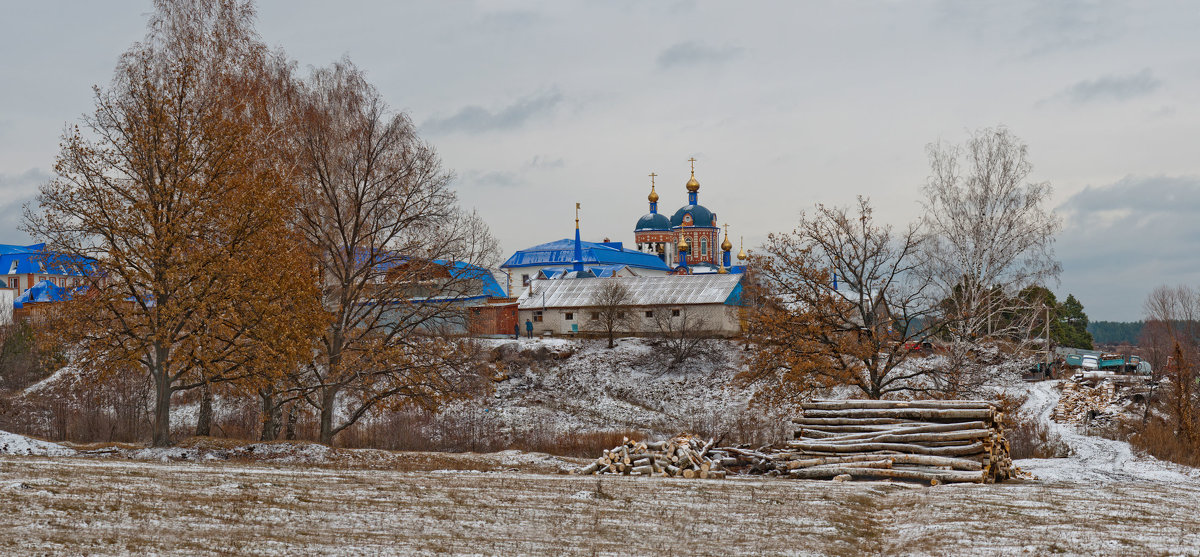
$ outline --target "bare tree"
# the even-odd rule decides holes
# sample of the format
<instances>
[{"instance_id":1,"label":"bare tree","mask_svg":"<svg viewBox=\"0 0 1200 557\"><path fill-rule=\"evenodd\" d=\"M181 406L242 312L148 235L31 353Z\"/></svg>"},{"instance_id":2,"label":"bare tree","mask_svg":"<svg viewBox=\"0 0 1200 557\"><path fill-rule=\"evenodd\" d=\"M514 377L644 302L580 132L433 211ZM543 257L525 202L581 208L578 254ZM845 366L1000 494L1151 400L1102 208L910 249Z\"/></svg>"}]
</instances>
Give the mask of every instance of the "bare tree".
<instances>
[{"instance_id":1,"label":"bare tree","mask_svg":"<svg viewBox=\"0 0 1200 557\"><path fill-rule=\"evenodd\" d=\"M632 322L631 314L629 305L632 299L632 294L628 286L617 277L602 279L595 279L604 281L597 290L591 302L594 309L588 324L590 329L605 333L608 339L608 348L614 348L614 340L616 332L630 329Z\"/></svg>"},{"instance_id":2,"label":"bare tree","mask_svg":"<svg viewBox=\"0 0 1200 557\"><path fill-rule=\"evenodd\" d=\"M1170 381L1171 389L1168 395L1167 412L1175 421L1176 434L1194 448L1200 440L1196 419L1200 412L1197 408L1200 404L1196 387L1200 374L1200 291L1185 285L1173 287L1159 286L1149 295L1145 304L1148 326L1154 326L1148 334L1152 335L1152 345L1159 356L1166 351L1169 355L1164 363L1160 357L1154 368L1162 367L1162 376Z\"/></svg>"},{"instance_id":3,"label":"bare tree","mask_svg":"<svg viewBox=\"0 0 1200 557\"><path fill-rule=\"evenodd\" d=\"M459 299L478 293L487 265L496 259L497 245L478 215L463 211L449 185L451 179L433 148L420 140L408 116L390 111L379 93L350 62L341 62L330 68L316 70L298 93L295 156L301 178L300 224L319 263L323 289L322 304L330 317L316 359L306 368L301 382L313 389L303 395L319 414L320 442L330 444L335 436L374 408L416 404L435 409L441 401L464 395L475 376L476 347L451 333L465 330L469 314Z\"/></svg>"},{"instance_id":4,"label":"bare tree","mask_svg":"<svg viewBox=\"0 0 1200 557\"><path fill-rule=\"evenodd\" d=\"M668 371L675 370L685 362L718 361L721 355L713 340L713 333L707 319L697 310L684 306L675 307L669 306L658 306L651 310L651 315L662 350L660 355L664 363L663 368Z\"/></svg>"},{"instance_id":5,"label":"bare tree","mask_svg":"<svg viewBox=\"0 0 1200 557\"><path fill-rule=\"evenodd\" d=\"M917 270L923 237L915 224L899 232L874 222L869 201L860 197L854 209L819 206L812 216L805 215L792 233L770 235L767 243L752 260L751 294L758 302L749 308L747 338L754 348L749 368L741 379L760 386L761 397L779 403L792 402L814 390L842 385L856 386L865 396L877 399L893 393L941 391L950 383L938 368L916 358L922 345L939 328L937 301Z\"/></svg>"},{"instance_id":6,"label":"bare tree","mask_svg":"<svg viewBox=\"0 0 1200 557\"><path fill-rule=\"evenodd\" d=\"M1020 308L1012 306L1022 289L1056 279L1061 267L1053 252L1054 237L1062 222L1046 205L1052 192L1049 182L1031 182L1032 165L1027 159L1027 146L1003 127L978 129L963 146L938 144L928 146L931 171L925 190L923 223L930 238L923 251L925 274L940 292L955 341L973 342L980 339L1027 335L1027 323L1003 319Z\"/></svg>"}]
</instances>

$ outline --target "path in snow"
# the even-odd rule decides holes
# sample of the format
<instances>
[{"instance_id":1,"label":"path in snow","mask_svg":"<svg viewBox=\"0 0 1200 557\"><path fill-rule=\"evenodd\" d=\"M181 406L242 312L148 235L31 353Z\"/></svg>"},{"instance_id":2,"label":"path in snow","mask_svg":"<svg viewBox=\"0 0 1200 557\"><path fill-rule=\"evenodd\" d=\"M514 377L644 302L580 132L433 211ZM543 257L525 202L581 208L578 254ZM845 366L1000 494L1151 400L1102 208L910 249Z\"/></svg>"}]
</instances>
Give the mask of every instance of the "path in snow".
<instances>
[{"instance_id":1,"label":"path in snow","mask_svg":"<svg viewBox=\"0 0 1200 557\"><path fill-rule=\"evenodd\" d=\"M1044 381L1030 384L1029 397L1023 409L1049 425L1053 431L1059 434L1072 450L1073 454L1069 458L1049 459L1024 459L1016 462L1017 466L1047 482L1082 482L1103 484L1124 482L1183 483L1193 483L1200 480L1200 471L1194 469L1160 461L1152 457L1135 455L1127 442L1117 441L1082 434L1073 426L1055 423L1051 419L1051 415L1059 399L1058 381Z\"/></svg>"}]
</instances>

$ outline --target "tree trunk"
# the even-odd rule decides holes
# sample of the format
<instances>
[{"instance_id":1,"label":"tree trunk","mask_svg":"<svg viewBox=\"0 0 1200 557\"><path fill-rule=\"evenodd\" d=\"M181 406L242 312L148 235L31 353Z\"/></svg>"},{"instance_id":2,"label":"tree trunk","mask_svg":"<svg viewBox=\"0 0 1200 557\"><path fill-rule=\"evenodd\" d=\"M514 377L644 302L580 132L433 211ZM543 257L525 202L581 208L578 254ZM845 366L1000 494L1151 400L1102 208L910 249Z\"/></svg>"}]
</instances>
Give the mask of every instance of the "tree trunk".
<instances>
[{"instance_id":1,"label":"tree trunk","mask_svg":"<svg viewBox=\"0 0 1200 557\"><path fill-rule=\"evenodd\" d=\"M334 436L333 426L334 408L337 391L335 387L322 387L321 392L320 424L319 443L327 445L332 445L332 440Z\"/></svg>"},{"instance_id":2,"label":"tree trunk","mask_svg":"<svg viewBox=\"0 0 1200 557\"><path fill-rule=\"evenodd\" d=\"M294 402L288 406L288 412L285 429L285 440L294 440L297 438L296 433L296 427L299 413L297 410L297 402Z\"/></svg>"},{"instance_id":3,"label":"tree trunk","mask_svg":"<svg viewBox=\"0 0 1200 557\"><path fill-rule=\"evenodd\" d=\"M152 443L154 447L166 447L171 445L170 434L170 401L172 393L170 381L166 371L159 369L153 370L156 390L154 426L152 437ZM159 362L158 366L163 365Z\"/></svg>"},{"instance_id":4,"label":"tree trunk","mask_svg":"<svg viewBox=\"0 0 1200 557\"><path fill-rule=\"evenodd\" d=\"M209 384L206 382L201 385L202 392L202 396L199 408L195 436L210 436L211 429L213 396Z\"/></svg>"},{"instance_id":5,"label":"tree trunk","mask_svg":"<svg viewBox=\"0 0 1200 557\"><path fill-rule=\"evenodd\" d=\"M262 404L261 410L262 414L262 428L260 438L261 441L272 441L278 438L282 414L282 405L275 404L275 399L272 392L263 390L259 390L259 394Z\"/></svg>"}]
</instances>

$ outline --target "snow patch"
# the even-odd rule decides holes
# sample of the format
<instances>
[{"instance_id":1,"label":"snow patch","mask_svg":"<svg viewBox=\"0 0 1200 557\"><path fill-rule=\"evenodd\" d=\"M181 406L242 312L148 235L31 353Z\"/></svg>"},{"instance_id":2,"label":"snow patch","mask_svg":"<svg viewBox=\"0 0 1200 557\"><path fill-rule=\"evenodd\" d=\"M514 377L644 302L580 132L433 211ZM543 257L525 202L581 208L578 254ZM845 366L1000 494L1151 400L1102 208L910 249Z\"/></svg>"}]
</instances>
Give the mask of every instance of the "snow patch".
<instances>
[{"instance_id":1,"label":"snow patch","mask_svg":"<svg viewBox=\"0 0 1200 557\"><path fill-rule=\"evenodd\" d=\"M46 456L73 456L76 451L54 443L33 439L4 431L0 431L0 454L7 455Z\"/></svg>"}]
</instances>

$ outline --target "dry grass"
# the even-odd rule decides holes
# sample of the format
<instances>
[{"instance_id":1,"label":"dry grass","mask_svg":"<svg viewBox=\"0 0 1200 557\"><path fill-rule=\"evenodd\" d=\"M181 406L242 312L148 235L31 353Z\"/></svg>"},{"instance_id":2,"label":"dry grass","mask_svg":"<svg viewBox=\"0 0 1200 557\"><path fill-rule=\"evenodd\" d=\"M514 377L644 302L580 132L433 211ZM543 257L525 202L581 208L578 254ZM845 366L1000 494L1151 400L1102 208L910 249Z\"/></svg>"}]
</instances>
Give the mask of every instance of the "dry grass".
<instances>
[{"instance_id":1,"label":"dry grass","mask_svg":"<svg viewBox=\"0 0 1200 557\"><path fill-rule=\"evenodd\" d=\"M519 473L333 470L238 464L155 463L73 458L52 459L0 457L0 554L344 555L349 554L420 555L447 554L520 555L806 555L951 554L955 555L1046 554L1179 554L1200 546L1200 522L1193 515L1200 502L1200 488L1194 485L1120 484L1104 486L1025 483L928 487L882 483L848 483L755 479L716 481L584 477ZM465 455L427 455L424 466L460 464ZM476 462L498 468L497 455L472 455Z\"/></svg>"},{"instance_id":2,"label":"dry grass","mask_svg":"<svg viewBox=\"0 0 1200 557\"><path fill-rule=\"evenodd\" d=\"M1129 441L1132 446L1157 458L1194 467L1200 467L1200 448L1192 444L1184 437L1177 434L1174 427L1160 420L1153 419L1142 430L1130 436Z\"/></svg>"}]
</instances>

